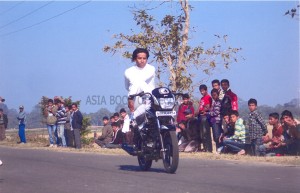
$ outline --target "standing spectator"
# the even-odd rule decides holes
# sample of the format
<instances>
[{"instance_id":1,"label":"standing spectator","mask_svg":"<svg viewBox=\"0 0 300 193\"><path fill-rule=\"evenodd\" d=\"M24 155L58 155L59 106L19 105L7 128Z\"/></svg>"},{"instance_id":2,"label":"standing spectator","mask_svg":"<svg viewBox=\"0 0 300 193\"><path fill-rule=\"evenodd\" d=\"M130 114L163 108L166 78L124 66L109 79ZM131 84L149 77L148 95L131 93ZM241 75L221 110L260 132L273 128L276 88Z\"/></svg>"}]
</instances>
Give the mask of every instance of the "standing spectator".
<instances>
[{"instance_id":1,"label":"standing spectator","mask_svg":"<svg viewBox=\"0 0 300 193\"><path fill-rule=\"evenodd\" d=\"M209 123L207 119L207 113L209 110L211 106L212 100L210 95L208 94L206 85L202 84L201 86L200 84L199 90L202 96L199 103L198 117L198 121L200 121L200 135L203 143L204 151L208 152L212 152L212 146L211 133Z\"/></svg>"},{"instance_id":2,"label":"standing spectator","mask_svg":"<svg viewBox=\"0 0 300 193\"><path fill-rule=\"evenodd\" d=\"M221 79L221 86L223 90L224 94L224 96L222 100L221 107L221 115L228 113L232 110L238 110L238 98L236 94L231 91L231 89L229 89L229 81L227 79L223 79L222 81Z\"/></svg>"},{"instance_id":3,"label":"standing spectator","mask_svg":"<svg viewBox=\"0 0 300 193\"><path fill-rule=\"evenodd\" d=\"M180 105L179 104L177 119L177 123L179 123L183 121L186 121L187 119L186 114L184 113L186 109L190 109L192 111L192 115L189 116L194 116L194 109L192 101L190 101L190 99L189 94L184 94L182 95L183 101Z\"/></svg>"},{"instance_id":4,"label":"standing spectator","mask_svg":"<svg viewBox=\"0 0 300 193\"><path fill-rule=\"evenodd\" d=\"M71 126L71 122L72 110L72 106L67 106L65 107L66 113L66 122L64 128L65 126L65 135L67 147L73 147L74 145L74 137L73 132Z\"/></svg>"},{"instance_id":5,"label":"standing spectator","mask_svg":"<svg viewBox=\"0 0 300 193\"><path fill-rule=\"evenodd\" d=\"M120 113L122 120L123 118L123 122L121 128L121 129L124 134L125 140L128 145L133 145L133 131L131 131L130 126L130 120L129 116L124 108L122 108L121 110L120 108Z\"/></svg>"},{"instance_id":6,"label":"standing spectator","mask_svg":"<svg viewBox=\"0 0 300 193\"><path fill-rule=\"evenodd\" d=\"M230 151L237 152L239 156L240 155L244 155L245 153L246 132L245 126L243 123L243 119L241 118L239 118L239 114L238 111L234 110L233 110L230 115L230 121L234 126L234 135L230 137L224 137L223 142L224 146L226 146Z\"/></svg>"},{"instance_id":7,"label":"standing spectator","mask_svg":"<svg viewBox=\"0 0 300 193\"><path fill-rule=\"evenodd\" d=\"M248 100L248 107L250 111L248 120L247 125L248 126L250 143L251 143L252 153L257 156L265 155L265 152L263 151L264 150L259 148L262 144L263 146L263 141L262 137L266 135L267 133L267 127L265 122L261 115L262 114L257 111L257 100L252 98Z\"/></svg>"},{"instance_id":8,"label":"standing spectator","mask_svg":"<svg viewBox=\"0 0 300 193\"><path fill-rule=\"evenodd\" d=\"M217 89L219 93L219 98L222 102L222 100L224 96L224 92L221 88L220 81L216 79L212 81L212 87L213 89Z\"/></svg>"},{"instance_id":9,"label":"standing spectator","mask_svg":"<svg viewBox=\"0 0 300 193\"><path fill-rule=\"evenodd\" d=\"M209 118L213 133L213 138L216 144L216 150L221 147L220 146L219 139L221 135L223 132L222 128L220 112L221 108L221 101L219 98L219 93L217 89L212 89L211 93L212 99L213 99L211 108L209 112L207 112L207 114Z\"/></svg>"},{"instance_id":10,"label":"standing spectator","mask_svg":"<svg viewBox=\"0 0 300 193\"><path fill-rule=\"evenodd\" d=\"M119 122L115 122L111 123L112 128L114 133L113 140L105 145L106 148L120 148L123 142L123 134L120 128Z\"/></svg>"},{"instance_id":11,"label":"standing spectator","mask_svg":"<svg viewBox=\"0 0 300 193\"><path fill-rule=\"evenodd\" d=\"M58 107L58 109L55 115L57 118L57 127L58 145L64 147L66 147L65 130L65 126L64 128L67 119L66 110L64 106L64 103L62 99L56 99L56 103Z\"/></svg>"},{"instance_id":12,"label":"standing spectator","mask_svg":"<svg viewBox=\"0 0 300 193\"><path fill-rule=\"evenodd\" d=\"M284 154L285 152L286 147L284 146L283 145L283 128L280 123L279 120L279 114L277 113L273 113L269 114L269 123L272 127L273 125L272 132L272 138L268 135L267 135L263 137L263 142L266 144L260 147L264 149L260 151L266 151L266 155L269 156L274 156L277 154Z\"/></svg>"},{"instance_id":13,"label":"standing spectator","mask_svg":"<svg viewBox=\"0 0 300 193\"><path fill-rule=\"evenodd\" d=\"M53 104L53 100L49 98L48 103L44 110L44 115L46 118L46 122L49 136L49 140L50 144L49 147L55 147L57 142L56 133L56 123L57 119L55 115L57 111L57 106Z\"/></svg>"},{"instance_id":14,"label":"standing spectator","mask_svg":"<svg viewBox=\"0 0 300 193\"><path fill-rule=\"evenodd\" d=\"M26 143L25 124L26 126L26 115L24 111L24 106L21 105L19 108L19 113L17 117L17 118L19 121L19 132L20 144L22 144Z\"/></svg>"},{"instance_id":15,"label":"standing spectator","mask_svg":"<svg viewBox=\"0 0 300 193\"><path fill-rule=\"evenodd\" d=\"M111 142L113 138L114 134L113 130L111 126L110 124L109 126L109 121L108 117L104 116L106 117L103 117L103 121L104 127L102 128L102 132L101 136L97 137L96 135L95 143L99 145L100 147L104 147L106 144Z\"/></svg>"},{"instance_id":16,"label":"standing spectator","mask_svg":"<svg viewBox=\"0 0 300 193\"><path fill-rule=\"evenodd\" d=\"M4 114L7 114L8 112L8 108L6 104L4 103L5 101L5 99L1 97L0 98L0 109L2 109Z\"/></svg>"},{"instance_id":17,"label":"standing spectator","mask_svg":"<svg viewBox=\"0 0 300 193\"><path fill-rule=\"evenodd\" d=\"M81 112L80 112L76 103L73 103L72 106L73 113L72 120L72 125L74 136L75 144L75 148L77 149L81 149L81 145L80 130L82 129L82 125L83 117Z\"/></svg>"},{"instance_id":18,"label":"standing spectator","mask_svg":"<svg viewBox=\"0 0 300 193\"><path fill-rule=\"evenodd\" d=\"M291 112L287 110L284 110L281 115L282 115L284 131L284 142L287 147L287 153L291 155L299 155L300 153L300 124L295 121Z\"/></svg>"},{"instance_id":19,"label":"standing spectator","mask_svg":"<svg viewBox=\"0 0 300 193\"><path fill-rule=\"evenodd\" d=\"M0 141L2 141L6 138L5 133L6 128L7 130L8 119L6 114L4 114L3 109L0 108Z\"/></svg>"}]
</instances>

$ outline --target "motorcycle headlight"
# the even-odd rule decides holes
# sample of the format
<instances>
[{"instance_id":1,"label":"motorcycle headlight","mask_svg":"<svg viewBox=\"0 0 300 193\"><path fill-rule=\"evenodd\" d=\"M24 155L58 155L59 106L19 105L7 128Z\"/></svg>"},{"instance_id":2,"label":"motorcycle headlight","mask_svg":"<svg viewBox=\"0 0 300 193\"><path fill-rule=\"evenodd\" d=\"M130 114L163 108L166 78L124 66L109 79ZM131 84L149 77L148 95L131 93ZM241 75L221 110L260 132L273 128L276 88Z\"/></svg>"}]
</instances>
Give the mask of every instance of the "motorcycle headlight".
<instances>
[{"instance_id":1,"label":"motorcycle headlight","mask_svg":"<svg viewBox=\"0 0 300 193\"><path fill-rule=\"evenodd\" d=\"M159 101L160 107L163 109L173 109L173 108L175 104L175 102L174 98L160 98Z\"/></svg>"}]
</instances>

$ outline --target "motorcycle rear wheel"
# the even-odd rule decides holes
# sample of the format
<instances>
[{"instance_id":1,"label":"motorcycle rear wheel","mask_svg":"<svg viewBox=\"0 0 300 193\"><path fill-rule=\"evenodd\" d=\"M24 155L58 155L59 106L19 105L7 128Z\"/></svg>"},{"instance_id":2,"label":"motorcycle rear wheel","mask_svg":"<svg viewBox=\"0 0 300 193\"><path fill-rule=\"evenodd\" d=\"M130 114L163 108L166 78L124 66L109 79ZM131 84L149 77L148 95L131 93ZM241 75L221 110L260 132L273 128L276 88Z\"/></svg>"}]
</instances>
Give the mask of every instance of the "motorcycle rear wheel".
<instances>
[{"instance_id":1,"label":"motorcycle rear wheel","mask_svg":"<svg viewBox=\"0 0 300 193\"><path fill-rule=\"evenodd\" d=\"M165 134L163 137L165 151L165 155L163 158L164 167L167 173L175 173L178 167L179 159L178 142L175 131L170 131L166 133Z\"/></svg>"}]
</instances>

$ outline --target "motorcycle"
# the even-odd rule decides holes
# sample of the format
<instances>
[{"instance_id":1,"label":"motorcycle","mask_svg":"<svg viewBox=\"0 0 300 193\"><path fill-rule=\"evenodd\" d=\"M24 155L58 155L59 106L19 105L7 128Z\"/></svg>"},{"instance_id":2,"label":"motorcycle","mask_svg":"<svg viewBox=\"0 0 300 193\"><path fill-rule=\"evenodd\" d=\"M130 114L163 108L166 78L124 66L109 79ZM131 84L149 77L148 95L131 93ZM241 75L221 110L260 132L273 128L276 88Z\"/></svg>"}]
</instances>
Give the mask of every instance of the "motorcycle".
<instances>
[{"instance_id":1,"label":"motorcycle","mask_svg":"<svg viewBox=\"0 0 300 193\"><path fill-rule=\"evenodd\" d=\"M137 135L136 145L135 149L125 143L122 145L122 149L126 151L129 154L137 157L140 168L144 171L150 170L153 160L157 161L160 159L162 159L165 170L168 173L175 173L178 167L179 160L178 141L176 135L175 118L176 112L174 109L176 102L176 93L172 93L169 89L164 87L154 89L151 93L146 93L142 92L138 94L129 96L132 97L136 97L138 96L151 101L151 105L150 109L146 111L144 115L142 120L136 119L137 125L134 135Z\"/></svg>"}]
</instances>

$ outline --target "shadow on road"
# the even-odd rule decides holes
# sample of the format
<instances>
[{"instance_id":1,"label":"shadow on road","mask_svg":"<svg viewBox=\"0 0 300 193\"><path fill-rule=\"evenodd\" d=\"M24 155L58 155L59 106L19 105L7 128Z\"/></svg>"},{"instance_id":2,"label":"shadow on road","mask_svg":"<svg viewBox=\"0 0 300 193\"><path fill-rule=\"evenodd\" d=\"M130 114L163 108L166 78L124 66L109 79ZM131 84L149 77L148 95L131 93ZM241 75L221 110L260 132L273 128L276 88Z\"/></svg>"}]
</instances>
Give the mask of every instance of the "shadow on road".
<instances>
[{"instance_id":1,"label":"shadow on road","mask_svg":"<svg viewBox=\"0 0 300 193\"><path fill-rule=\"evenodd\" d=\"M144 172L146 171L142 171L139 166L127 165L120 165L119 169L121 170L128 171L140 172ZM161 169L151 168L146 172L154 172L161 173L165 173L165 170Z\"/></svg>"}]
</instances>

